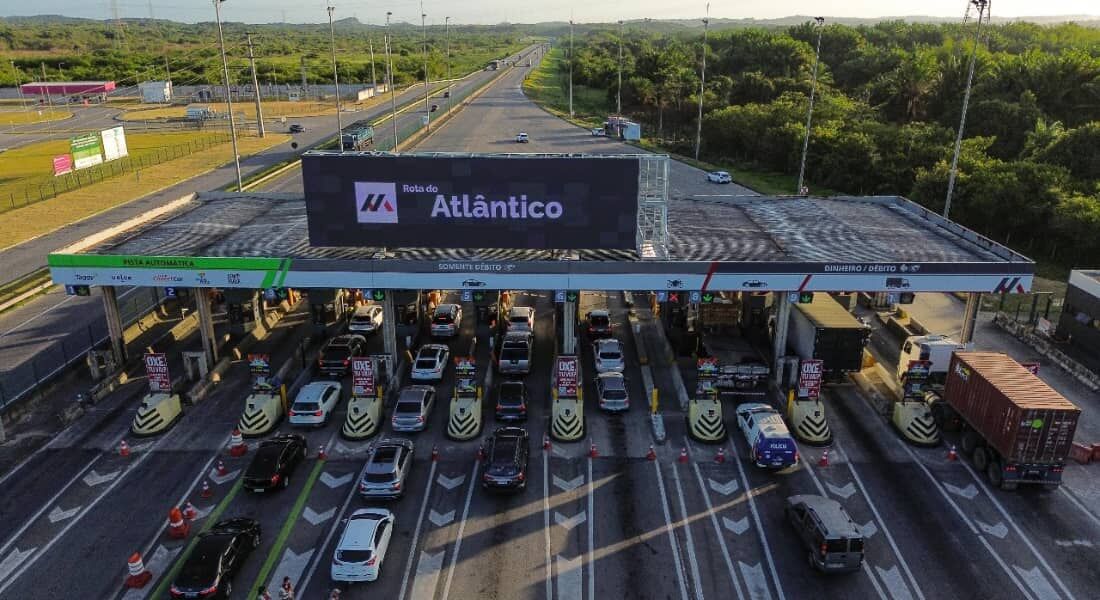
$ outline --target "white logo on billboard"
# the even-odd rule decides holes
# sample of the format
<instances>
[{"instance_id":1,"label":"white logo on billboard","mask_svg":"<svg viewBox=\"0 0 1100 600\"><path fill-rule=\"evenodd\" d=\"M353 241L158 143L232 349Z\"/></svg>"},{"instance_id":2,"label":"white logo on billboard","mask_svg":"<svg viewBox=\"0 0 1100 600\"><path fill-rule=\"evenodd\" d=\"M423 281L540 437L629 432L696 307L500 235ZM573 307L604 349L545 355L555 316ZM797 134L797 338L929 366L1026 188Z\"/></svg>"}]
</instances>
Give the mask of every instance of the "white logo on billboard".
<instances>
[{"instance_id":1,"label":"white logo on billboard","mask_svg":"<svg viewBox=\"0 0 1100 600\"><path fill-rule=\"evenodd\" d=\"M355 193L357 220L359 223L398 224L396 189L396 184L380 182L355 182Z\"/></svg>"}]
</instances>

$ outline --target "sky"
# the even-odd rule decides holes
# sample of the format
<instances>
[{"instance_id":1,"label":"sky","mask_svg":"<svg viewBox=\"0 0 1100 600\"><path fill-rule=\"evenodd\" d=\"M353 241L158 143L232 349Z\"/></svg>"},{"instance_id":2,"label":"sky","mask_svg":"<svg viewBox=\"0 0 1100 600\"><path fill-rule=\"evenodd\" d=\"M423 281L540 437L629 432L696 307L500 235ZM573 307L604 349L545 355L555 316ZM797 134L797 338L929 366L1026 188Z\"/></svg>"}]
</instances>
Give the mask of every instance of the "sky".
<instances>
[{"instance_id":1,"label":"sky","mask_svg":"<svg viewBox=\"0 0 1100 600\"><path fill-rule=\"evenodd\" d=\"M572 16L577 22L611 22L621 19L666 19L703 17L707 1L685 2L678 0L591 0L587 2L518 2L514 0L425 0L423 5L429 24L441 24L445 16L451 16L451 23L478 23L566 21ZM869 17L916 15L963 17L967 0L831 0L773 0L761 2L727 0L711 2L711 16L718 18L775 18L793 15L818 15L844 17ZM327 22L326 0L225 0L222 9L223 20L255 23L278 22ZM120 16L140 18L150 17L188 22L212 21L214 17L212 2L201 0L116 0ZM38 0L31 2L0 0L0 16L51 14L107 20L112 16L111 0ZM420 0L332 0L336 18L355 17L364 22L382 23L387 11L393 11L393 21L420 22ZM992 15L1002 17L1100 14L1100 3L1095 0L996 0L992 5Z\"/></svg>"}]
</instances>

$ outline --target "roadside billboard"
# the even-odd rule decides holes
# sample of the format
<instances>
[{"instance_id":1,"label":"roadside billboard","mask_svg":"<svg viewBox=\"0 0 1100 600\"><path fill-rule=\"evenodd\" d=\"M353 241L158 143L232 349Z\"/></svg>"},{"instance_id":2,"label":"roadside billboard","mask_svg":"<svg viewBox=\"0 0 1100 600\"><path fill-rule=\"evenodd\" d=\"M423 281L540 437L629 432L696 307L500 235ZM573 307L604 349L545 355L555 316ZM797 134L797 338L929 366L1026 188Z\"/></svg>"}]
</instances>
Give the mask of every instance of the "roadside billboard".
<instances>
[{"instance_id":1,"label":"roadside billboard","mask_svg":"<svg viewBox=\"0 0 1100 600\"><path fill-rule=\"evenodd\" d=\"M799 390L798 396L804 398L817 399L820 394L820 390L823 374L823 360L817 359L802 359L800 366L800 373L798 385Z\"/></svg>"},{"instance_id":2,"label":"roadside billboard","mask_svg":"<svg viewBox=\"0 0 1100 600\"><path fill-rule=\"evenodd\" d=\"M307 153L301 157L310 242L314 246L560 249L633 249L636 244L639 164L635 157L548 157L384 155Z\"/></svg>"},{"instance_id":3,"label":"roadside billboard","mask_svg":"<svg viewBox=\"0 0 1100 600\"><path fill-rule=\"evenodd\" d=\"M559 397L577 397L579 376L578 366L578 357L563 355L556 358L555 373L555 387Z\"/></svg>"},{"instance_id":4,"label":"roadside billboard","mask_svg":"<svg viewBox=\"0 0 1100 600\"><path fill-rule=\"evenodd\" d=\"M375 392L374 369L373 359L369 357L353 357L351 360L352 372L353 376L352 381L352 396L359 397L366 397L373 396Z\"/></svg>"},{"instance_id":5,"label":"roadside billboard","mask_svg":"<svg viewBox=\"0 0 1100 600\"><path fill-rule=\"evenodd\" d=\"M128 152L124 129L121 125L113 128L101 131L102 146L105 160L110 161L127 156Z\"/></svg>"},{"instance_id":6,"label":"roadside billboard","mask_svg":"<svg viewBox=\"0 0 1100 600\"><path fill-rule=\"evenodd\" d=\"M171 380L166 355L165 353L148 353L144 355L145 365L150 393L164 392L166 393L171 392Z\"/></svg>"},{"instance_id":7,"label":"roadside billboard","mask_svg":"<svg viewBox=\"0 0 1100 600\"><path fill-rule=\"evenodd\" d=\"M266 376L271 373L270 354L264 353L249 353L247 357L250 372L255 375Z\"/></svg>"},{"instance_id":8,"label":"roadside billboard","mask_svg":"<svg viewBox=\"0 0 1100 600\"><path fill-rule=\"evenodd\" d=\"M81 169L103 163L101 139L99 135L95 133L86 133L71 138L70 142L71 152L75 169Z\"/></svg>"},{"instance_id":9,"label":"roadside billboard","mask_svg":"<svg viewBox=\"0 0 1100 600\"><path fill-rule=\"evenodd\" d=\"M72 157L68 154L63 154L53 157L53 168L55 176L61 176L72 172L73 168L73 164Z\"/></svg>"}]
</instances>

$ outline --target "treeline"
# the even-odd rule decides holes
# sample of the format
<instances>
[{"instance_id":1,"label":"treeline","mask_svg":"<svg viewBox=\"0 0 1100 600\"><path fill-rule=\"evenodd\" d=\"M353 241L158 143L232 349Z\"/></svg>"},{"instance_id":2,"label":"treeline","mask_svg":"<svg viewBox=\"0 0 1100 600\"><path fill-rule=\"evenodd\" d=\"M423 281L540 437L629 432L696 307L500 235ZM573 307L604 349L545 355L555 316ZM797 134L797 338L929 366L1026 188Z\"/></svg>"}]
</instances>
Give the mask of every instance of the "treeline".
<instances>
[{"instance_id":1,"label":"treeline","mask_svg":"<svg viewBox=\"0 0 1100 600\"><path fill-rule=\"evenodd\" d=\"M1014 23L992 26L979 52L956 190L952 202L951 218L1024 252L1065 265L1100 265L1100 30L1067 24L1051 27ZM973 22L968 26L886 22L871 26L828 25L822 31L819 85L806 171L809 182L847 194L903 194L937 211L942 210L973 40ZM708 159L755 169L793 174L798 173L818 31L809 23L785 29L741 29L709 35L701 154ZM647 125L647 136L659 138L671 150L689 154L694 142L702 42L700 34L662 35L627 29L624 36L623 110ZM607 91L608 107L616 104L619 34L612 30L590 33L577 43L574 59L575 82Z\"/></svg>"},{"instance_id":2,"label":"treeline","mask_svg":"<svg viewBox=\"0 0 1100 600\"><path fill-rule=\"evenodd\" d=\"M223 78L215 23L186 24L166 21L126 20L120 31L113 23L96 21L8 20L0 19L0 54L6 58L0 66L0 88L42 79L43 64L49 80L114 80L121 86L132 86L141 81L170 77L178 85L217 85ZM329 30L327 25L251 25L224 23L224 32L232 82L243 84L251 82L245 33L251 31L260 83L300 84L304 75L308 84L333 83ZM448 71L447 48L450 52L450 73L458 77L525 46L524 34L513 27L455 26L446 36L443 26L432 26L427 29L428 71L432 79L444 78ZM336 23L335 31L337 60L341 82L372 82L371 47L374 55L374 77L382 83L386 68L383 26L366 26L351 18ZM424 78L423 35L420 28L397 23L391 27L394 78L398 85ZM8 59L14 58L15 71Z\"/></svg>"}]
</instances>

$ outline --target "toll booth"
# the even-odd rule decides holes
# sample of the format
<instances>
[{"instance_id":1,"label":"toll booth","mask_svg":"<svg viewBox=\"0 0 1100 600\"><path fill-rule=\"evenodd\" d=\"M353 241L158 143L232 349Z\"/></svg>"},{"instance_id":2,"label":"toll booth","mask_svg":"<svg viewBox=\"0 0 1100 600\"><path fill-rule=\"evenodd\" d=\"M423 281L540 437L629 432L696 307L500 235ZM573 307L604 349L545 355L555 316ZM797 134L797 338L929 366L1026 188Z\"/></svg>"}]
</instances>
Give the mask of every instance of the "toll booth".
<instances>
[{"instance_id":1,"label":"toll booth","mask_svg":"<svg viewBox=\"0 0 1100 600\"><path fill-rule=\"evenodd\" d=\"M240 336L247 334L255 328L256 324L262 316L262 307L259 295L256 290L227 288L224 293L230 335Z\"/></svg>"},{"instance_id":2,"label":"toll booth","mask_svg":"<svg viewBox=\"0 0 1100 600\"><path fill-rule=\"evenodd\" d=\"M455 357L455 381L454 390L450 405L447 433L448 438L455 440L469 440L481 433L482 425L482 390L478 383L476 363L473 356Z\"/></svg>"},{"instance_id":3,"label":"toll booth","mask_svg":"<svg viewBox=\"0 0 1100 600\"><path fill-rule=\"evenodd\" d=\"M689 401L687 418L689 434L696 440L706 443L719 443L725 440L727 432L724 425L722 407L719 392L718 382L719 370L717 358L710 357L697 359L696 389L694 395Z\"/></svg>"},{"instance_id":4,"label":"toll booth","mask_svg":"<svg viewBox=\"0 0 1100 600\"><path fill-rule=\"evenodd\" d=\"M344 318L346 309L345 298L347 290L338 288L309 289L308 296L310 304L311 321L316 334L324 334L327 330L328 325L336 322Z\"/></svg>"}]
</instances>

